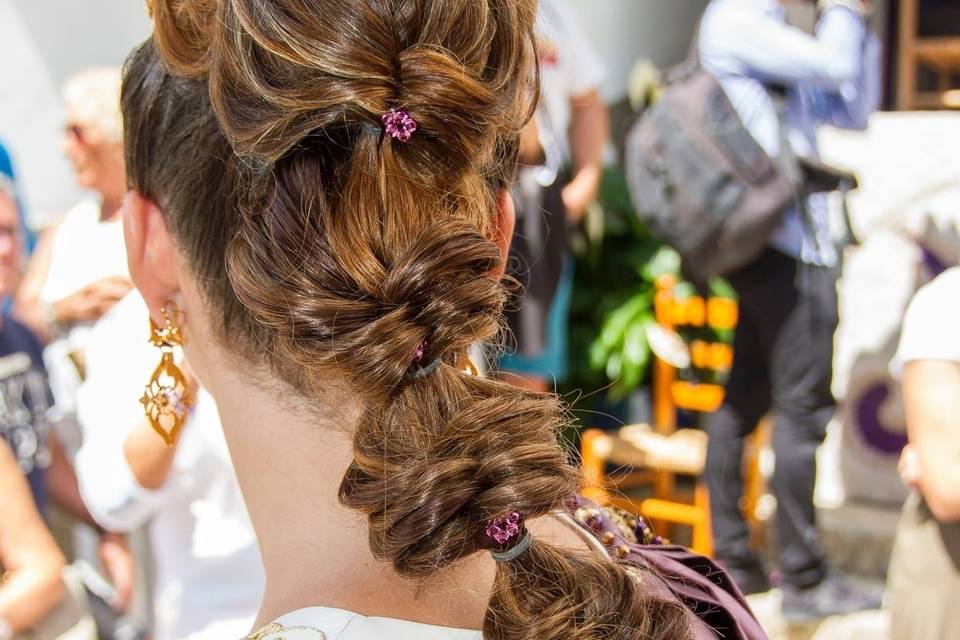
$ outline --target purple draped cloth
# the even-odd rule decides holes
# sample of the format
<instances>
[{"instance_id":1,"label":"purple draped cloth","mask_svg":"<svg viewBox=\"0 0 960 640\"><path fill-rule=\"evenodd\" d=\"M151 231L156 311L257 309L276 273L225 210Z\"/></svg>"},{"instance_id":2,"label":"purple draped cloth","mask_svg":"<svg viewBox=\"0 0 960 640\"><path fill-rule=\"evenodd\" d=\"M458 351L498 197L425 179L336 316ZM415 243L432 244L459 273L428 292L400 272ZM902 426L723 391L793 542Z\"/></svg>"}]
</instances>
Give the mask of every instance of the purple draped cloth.
<instances>
[{"instance_id":1,"label":"purple draped cloth","mask_svg":"<svg viewBox=\"0 0 960 640\"><path fill-rule=\"evenodd\" d=\"M737 640L766 640L767 636L758 623L740 591L723 569L710 559L693 553L683 547L666 544L655 534L646 520L615 508L598 506L581 496L571 500L568 506L572 516L604 545L616 561L641 570L644 581L659 597L680 602L691 614L691 638L698 640L713 640L717 638Z\"/></svg>"}]
</instances>

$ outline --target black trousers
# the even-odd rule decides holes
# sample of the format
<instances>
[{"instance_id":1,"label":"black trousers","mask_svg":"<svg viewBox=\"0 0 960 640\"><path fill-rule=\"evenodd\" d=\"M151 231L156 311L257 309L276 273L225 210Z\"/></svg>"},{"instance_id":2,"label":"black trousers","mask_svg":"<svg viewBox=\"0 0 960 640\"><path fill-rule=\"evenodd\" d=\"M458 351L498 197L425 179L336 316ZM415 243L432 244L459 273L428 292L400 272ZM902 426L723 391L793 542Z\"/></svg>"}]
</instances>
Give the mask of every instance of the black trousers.
<instances>
[{"instance_id":1,"label":"black trousers","mask_svg":"<svg viewBox=\"0 0 960 640\"><path fill-rule=\"evenodd\" d=\"M801 588L817 585L826 572L824 554L816 526L813 499L816 470L816 450L823 440L835 405L831 390L834 333L837 325L836 269L806 265L770 248L749 266L727 277L740 296L740 319L734 342L734 360L723 406L708 421L709 442L706 472L710 493L713 530L717 557L732 568L755 566L756 558L748 546L749 531L739 507L743 492L742 465L744 441L770 409L774 415L773 446L776 459L772 488L777 499L776 538L779 565L786 582Z\"/></svg>"}]
</instances>

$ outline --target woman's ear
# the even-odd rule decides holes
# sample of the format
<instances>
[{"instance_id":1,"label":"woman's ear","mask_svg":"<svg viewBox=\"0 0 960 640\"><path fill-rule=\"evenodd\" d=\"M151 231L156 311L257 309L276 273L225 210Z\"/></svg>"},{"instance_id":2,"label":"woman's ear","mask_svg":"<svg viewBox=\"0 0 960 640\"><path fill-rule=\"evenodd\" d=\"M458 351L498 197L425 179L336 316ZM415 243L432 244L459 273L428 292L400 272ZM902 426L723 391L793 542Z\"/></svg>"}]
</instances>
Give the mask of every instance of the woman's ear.
<instances>
[{"instance_id":1,"label":"woman's ear","mask_svg":"<svg viewBox=\"0 0 960 640\"><path fill-rule=\"evenodd\" d=\"M497 194L492 230L492 238L500 249L502 257L501 265L497 271L497 275L503 275L506 269L509 252L516 223L516 213L515 204L509 189L503 189Z\"/></svg>"},{"instance_id":2,"label":"woman's ear","mask_svg":"<svg viewBox=\"0 0 960 640\"><path fill-rule=\"evenodd\" d=\"M131 191L125 196L123 217L128 266L132 280L144 299L153 318L159 321L163 306L178 296L180 290L178 258L176 248L169 233L163 212L155 203L136 191Z\"/></svg>"}]
</instances>

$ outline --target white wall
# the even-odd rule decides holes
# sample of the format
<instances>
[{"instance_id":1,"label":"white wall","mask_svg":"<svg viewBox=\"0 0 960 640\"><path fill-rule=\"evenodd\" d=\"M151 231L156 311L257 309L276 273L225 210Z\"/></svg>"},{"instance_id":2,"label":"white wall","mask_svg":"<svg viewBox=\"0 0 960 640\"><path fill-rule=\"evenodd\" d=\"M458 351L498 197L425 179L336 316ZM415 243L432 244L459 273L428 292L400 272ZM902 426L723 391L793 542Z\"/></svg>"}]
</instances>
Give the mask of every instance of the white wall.
<instances>
[{"instance_id":1,"label":"white wall","mask_svg":"<svg viewBox=\"0 0 960 640\"><path fill-rule=\"evenodd\" d=\"M580 16L581 23L600 53L608 62L607 78L603 90L604 96L611 101L624 97L629 72L635 61L641 58L650 58L659 68L668 67L683 60L687 53L693 32L708 0L564 0Z\"/></svg>"},{"instance_id":2,"label":"white wall","mask_svg":"<svg viewBox=\"0 0 960 640\"><path fill-rule=\"evenodd\" d=\"M77 197L70 175L56 147L62 125L58 93L63 81L73 72L94 65L121 65L129 51L149 34L150 26L143 0L0 0L0 13L8 17L0 32L18 32L4 41L13 48L6 57L5 87L0 92L0 137L5 138L19 165L34 224L45 224ZM646 56L663 68L684 58L692 32L707 0L565 0L578 15L582 25L608 65L604 96L612 101L623 97L629 72L635 60Z\"/></svg>"},{"instance_id":3,"label":"white wall","mask_svg":"<svg viewBox=\"0 0 960 640\"><path fill-rule=\"evenodd\" d=\"M72 72L94 65L120 65L134 46L146 38L151 30L144 0L13 0L45 60L58 87Z\"/></svg>"},{"instance_id":4,"label":"white wall","mask_svg":"<svg viewBox=\"0 0 960 640\"><path fill-rule=\"evenodd\" d=\"M27 210L29 223L36 228L45 226L54 221L80 198L72 173L60 150L60 139L64 121L59 91L64 81L71 73L93 65L120 65L134 45L145 38L150 30L144 3L133 0L0 0L0 42L4 42L6 54L0 61L0 138L13 158L17 174L18 190Z\"/></svg>"}]
</instances>

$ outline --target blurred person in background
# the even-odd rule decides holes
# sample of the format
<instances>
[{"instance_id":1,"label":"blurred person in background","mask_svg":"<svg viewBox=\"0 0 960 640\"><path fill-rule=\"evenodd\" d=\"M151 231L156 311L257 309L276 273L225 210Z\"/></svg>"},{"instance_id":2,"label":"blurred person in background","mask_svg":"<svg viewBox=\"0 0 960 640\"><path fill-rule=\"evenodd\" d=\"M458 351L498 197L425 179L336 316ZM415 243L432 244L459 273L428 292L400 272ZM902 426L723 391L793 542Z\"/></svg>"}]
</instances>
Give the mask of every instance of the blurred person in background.
<instances>
[{"instance_id":1,"label":"blurred person in background","mask_svg":"<svg viewBox=\"0 0 960 640\"><path fill-rule=\"evenodd\" d=\"M78 185L93 192L68 212L57 226L44 233L32 257L16 297L16 313L47 345L44 355L58 411L69 418L75 413L75 394L84 374L83 352L87 334L95 321L130 290L125 260L120 212L126 188L126 175L122 152L122 125L119 112L120 72L113 68L95 68L78 73L66 82L63 92L67 110L67 119L62 148L73 166ZM72 453L79 445L74 434L64 433L65 443Z\"/></svg>"},{"instance_id":2,"label":"blurred person in background","mask_svg":"<svg viewBox=\"0 0 960 640\"><path fill-rule=\"evenodd\" d=\"M573 285L573 262L569 253L568 226L578 224L597 197L602 175L604 149L609 137L608 113L598 91L604 76L604 65L571 12L561 0L540 0L538 11L540 49L541 95L535 118L525 129L521 147L520 169L513 193L517 206L517 223L510 255L511 274L525 286L521 303L507 314L508 325L516 341L516 350L502 357L498 366L511 382L534 390L547 391L567 374L567 325Z\"/></svg>"},{"instance_id":3,"label":"blurred person in background","mask_svg":"<svg viewBox=\"0 0 960 640\"><path fill-rule=\"evenodd\" d=\"M0 571L4 575L0 585L0 639L9 640L39 624L60 603L65 591L60 576L66 561L45 525L31 497L31 493L15 458L6 443L0 440Z\"/></svg>"},{"instance_id":4,"label":"blurred person in background","mask_svg":"<svg viewBox=\"0 0 960 640\"><path fill-rule=\"evenodd\" d=\"M190 395L198 399L181 434L172 446L167 446L145 419L141 398L144 384L156 366L156 351L146 339L149 314L140 293L131 292L95 325L87 349L88 373L78 397L78 415L84 441L75 461L83 498L98 523L110 531L130 532L146 525L155 567L152 583L154 640L174 640L242 637L252 627L264 588L263 571L255 536L238 485L213 399L199 387L188 366L180 362Z\"/></svg>"},{"instance_id":5,"label":"blurred person in background","mask_svg":"<svg viewBox=\"0 0 960 640\"><path fill-rule=\"evenodd\" d=\"M13 191L17 206L20 229L26 256L32 251L36 241L36 237L26 224L21 200L18 193L14 170L13 162L4 144L0 141L0 177L6 178L13 186ZM3 303L7 307L12 303L9 299Z\"/></svg>"},{"instance_id":6,"label":"blurred person in background","mask_svg":"<svg viewBox=\"0 0 960 640\"><path fill-rule=\"evenodd\" d=\"M777 461L772 482L778 505L776 520L777 560L783 575L783 614L788 620L799 621L879 606L879 598L853 588L845 577L829 568L816 526L813 500L817 451L836 406L831 390L834 333L838 322L837 288L839 253L831 237L825 194L815 194L786 214L768 249L753 263L727 276L739 296L741 316L734 344L735 357L722 408L710 418L706 476L709 483L716 553L746 594L769 590L768 575L759 557L750 549L748 528L739 507L744 487L740 471L745 438L769 410L775 415L773 446ZM750 133L772 158L792 155L816 158L816 129L821 123L856 129L867 127L869 114L877 108L880 94L878 42L866 25L872 3L858 0L822 0L821 17L814 36L786 24L785 7L792 0L711 0L698 33L701 66L718 79ZM782 110L776 95L784 93Z\"/></svg>"},{"instance_id":7,"label":"blurred person in background","mask_svg":"<svg viewBox=\"0 0 960 640\"><path fill-rule=\"evenodd\" d=\"M9 445L19 466L26 477L39 510L45 510L47 493L45 471L51 462L51 452L48 446L52 400L44 371L41 345L28 328L3 311L0 315L0 422L0 435ZM22 256L19 214L12 181L0 175L0 298L7 299L18 283L21 275Z\"/></svg>"},{"instance_id":8,"label":"blurred person in background","mask_svg":"<svg viewBox=\"0 0 960 640\"><path fill-rule=\"evenodd\" d=\"M916 294L906 314L895 368L900 369L909 440L901 459L900 470L904 480L914 491L904 505L888 577L889 601L892 620L892 638L909 638L913 640L948 640L956 637L960 626L960 504L960 268L952 268Z\"/></svg>"},{"instance_id":9,"label":"blurred person in background","mask_svg":"<svg viewBox=\"0 0 960 640\"><path fill-rule=\"evenodd\" d=\"M95 542L101 566L110 579L116 591L116 600L112 603L118 610L129 606L133 585L133 571L132 560L123 537L103 530L96 525L82 501L73 469L53 430L56 415L43 361L41 344L29 329L4 311L0 316L0 436L9 446L21 471L25 475L34 497L35 505L42 516L46 516L48 503L54 503L75 519L93 527L98 535ZM0 175L0 299L8 299L20 279L22 262L22 222L19 216L12 184Z\"/></svg>"}]
</instances>

